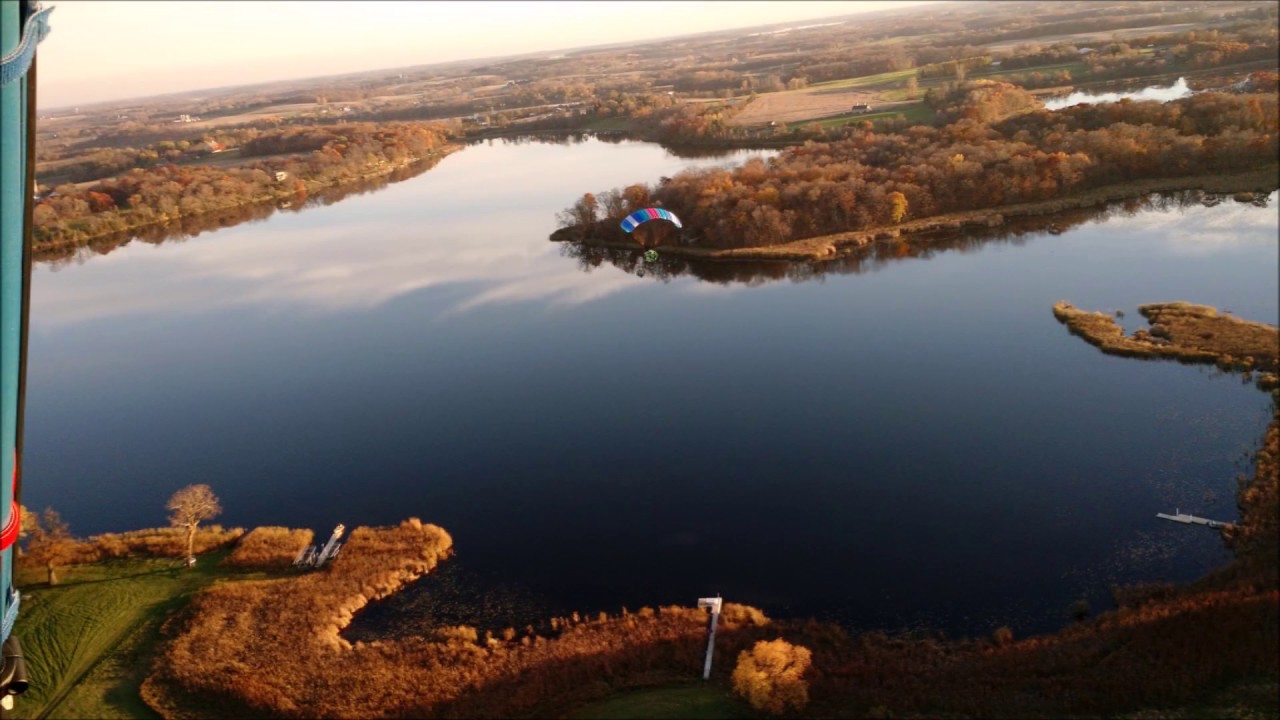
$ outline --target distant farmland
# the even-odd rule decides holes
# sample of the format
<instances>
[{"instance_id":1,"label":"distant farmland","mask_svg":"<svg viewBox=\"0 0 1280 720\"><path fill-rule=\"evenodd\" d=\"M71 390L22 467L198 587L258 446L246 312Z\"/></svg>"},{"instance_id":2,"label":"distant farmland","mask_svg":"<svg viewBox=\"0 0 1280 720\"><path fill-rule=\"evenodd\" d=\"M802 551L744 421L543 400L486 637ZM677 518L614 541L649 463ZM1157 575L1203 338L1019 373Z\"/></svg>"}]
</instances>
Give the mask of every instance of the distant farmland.
<instances>
[{"instance_id":1,"label":"distant farmland","mask_svg":"<svg viewBox=\"0 0 1280 720\"><path fill-rule=\"evenodd\" d=\"M889 109L876 102L880 96L876 92L860 89L815 89L779 92L760 95L729 121L733 125L756 125L774 121L785 123L828 117L848 113L853 104L871 104L877 111Z\"/></svg>"}]
</instances>

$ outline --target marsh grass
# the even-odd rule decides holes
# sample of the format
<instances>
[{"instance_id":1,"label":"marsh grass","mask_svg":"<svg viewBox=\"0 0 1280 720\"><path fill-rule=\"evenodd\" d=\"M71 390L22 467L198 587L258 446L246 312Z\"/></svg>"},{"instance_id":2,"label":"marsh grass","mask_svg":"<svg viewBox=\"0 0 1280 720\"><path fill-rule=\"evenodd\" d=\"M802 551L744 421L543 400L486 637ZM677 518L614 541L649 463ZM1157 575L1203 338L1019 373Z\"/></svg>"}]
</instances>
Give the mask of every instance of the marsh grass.
<instances>
[{"instance_id":1,"label":"marsh grass","mask_svg":"<svg viewBox=\"0 0 1280 720\"><path fill-rule=\"evenodd\" d=\"M294 560L302 550L312 543L314 536L313 530L305 529L291 529L283 527L266 526L256 528L240 540L225 561L229 566L284 569L291 566Z\"/></svg>"},{"instance_id":2,"label":"marsh grass","mask_svg":"<svg viewBox=\"0 0 1280 720\"><path fill-rule=\"evenodd\" d=\"M1257 373L1259 386L1268 389L1275 386L1278 356L1280 352L1280 332L1273 326L1220 314L1212 307L1182 302L1142 305L1138 311L1150 322L1150 329L1140 329L1128 337L1110 314L1080 310L1063 300L1053 306L1054 316L1072 332L1109 354L1132 357L1176 359L1183 362L1216 364L1223 369Z\"/></svg>"}]
</instances>

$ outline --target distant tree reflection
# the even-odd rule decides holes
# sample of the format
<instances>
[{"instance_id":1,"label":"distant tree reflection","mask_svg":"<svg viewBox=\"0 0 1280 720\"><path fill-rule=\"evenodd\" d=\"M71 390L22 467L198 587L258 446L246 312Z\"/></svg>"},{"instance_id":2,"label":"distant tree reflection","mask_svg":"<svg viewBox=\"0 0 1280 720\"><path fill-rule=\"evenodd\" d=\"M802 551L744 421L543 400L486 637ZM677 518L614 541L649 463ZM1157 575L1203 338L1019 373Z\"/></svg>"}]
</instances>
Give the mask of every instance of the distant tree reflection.
<instances>
[{"instance_id":1,"label":"distant tree reflection","mask_svg":"<svg viewBox=\"0 0 1280 720\"><path fill-rule=\"evenodd\" d=\"M878 271L890 263L911 259L927 259L945 251L969 252L991 244L1023 245L1029 236L1047 233L1057 235L1071 228L1116 217L1130 217L1145 211L1168 211L1198 205L1213 206L1233 197L1194 190L1187 190L1124 200L1100 207L1065 210L1048 216L1012 218L999 227L923 233L897 240L874 242L864 247L845 249L832 260L808 262L782 261L732 261L697 259L659 251L659 260L651 263L644 262L642 248L603 246L566 242L561 245L561 255L575 259L580 270L590 272L606 262L627 273L667 283L679 276L689 275L703 281L725 285L736 284L755 286L782 280L796 282L821 281L829 274L858 274ZM1265 208L1269 201L1266 194L1249 195L1241 194L1234 200Z\"/></svg>"},{"instance_id":2,"label":"distant tree reflection","mask_svg":"<svg viewBox=\"0 0 1280 720\"><path fill-rule=\"evenodd\" d=\"M153 245L185 241L204 233L245 223L263 221L278 212L295 213L313 207L330 205L347 198L380 190L390 184L411 178L428 170L438 164L439 158L432 158L394 171L384 176L351 182L318 190L308 196L282 200L247 204L180 218L174 221L146 226L129 231L103 236L79 247L66 247L34 252L34 261L51 265L55 269L71 264L79 264L96 255L105 255L136 240Z\"/></svg>"}]
</instances>

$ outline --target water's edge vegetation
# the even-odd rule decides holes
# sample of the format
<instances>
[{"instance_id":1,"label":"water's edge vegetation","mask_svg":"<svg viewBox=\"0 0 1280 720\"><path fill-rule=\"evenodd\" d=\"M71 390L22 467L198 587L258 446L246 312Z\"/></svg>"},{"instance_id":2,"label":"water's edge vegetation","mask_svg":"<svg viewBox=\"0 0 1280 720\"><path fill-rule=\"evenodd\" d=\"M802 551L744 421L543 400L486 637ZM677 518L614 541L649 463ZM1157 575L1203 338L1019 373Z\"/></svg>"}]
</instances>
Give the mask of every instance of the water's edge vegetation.
<instances>
[{"instance_id":1,"label":"water's edge vegetation","mask_svg":"<svg viewBox=\"0 0 1280 720\"><path fill-rule=\"evenodd\" d=\"M982 226L1001 222L1004 214L1043 213L1163 190L1209 189L1268 193L1279 187L1280 115L1275 94L1203 93L1167 103L1149 101L1077 106L1049 112L1029 92L1006 83L981 80L953 90L950 123L939 128L920 125L890 134L849 126L842 139L794 147L769 160L752 159L735 169L689 170L651 184L639 183L598 193L587 193L560 214L561 227L552 239L597 243L636 242L618 226L629 213L653 205L675 213L685 224L678 240L660 243L674 252L729 258L823 258L836 254L838 244L860 244L880 235L933 229L955 223Z\"/></svg>"},{"instance_id":2,"label":"water's edge vegetation","mask_svg":"<svg viewBox=\"0 0 1280 720\"><path fill-rule=\"evenodd\" d=\"M311 194L400 173L402 180L406 169L425 171L464 146L450 141L447 131L435 125L361 123L302 129L278 129L254 137L241 148L241 155L250 159L241 167L185 166L170 164L138 169L82 187L66 186L37 202L33 211L33 255L37 260L61 256L111 237L118 243L147 228L211 216L219 219L218 228L263 216L247 208L265 207L268 215L276 203L303 206Z\"/></svg>"},{"instance_id":3,"label":"water's edge vegetation","mask_svg":"<svg viewBox=\"0 0 1280 720\"><path fill-rule=\"evenodd\" d=\"M363 587L362 594L334 603L338 616L295 601L300 593L230 588L202 599L170 641L143 695L166 716L187 716L177 691L232 700L244 711L361 716L373 711L420 716L505 716L558 714L622 688L669 683L687 675L698 663L704 637L702 611L680 607L556 619L549 638L531 628L479 635L467 626L437 630L435 636L346 644L338 636L356 607L393 591L433 563L414 561L416 570L379 583L336 577L340 571L378 574L377 563L398 564L425 552L438 560L447 555L444 532L412 522L371 533L413 541L396 551L380 542L378 554L357 546L329 573L304 579L318 588L304 597L328 597L319 587ZM1252 478L1239 486L1240 521L1221 531L1237 558L1228 566L1187 587L1139 586L1116 592L1117 608L1048 636L1016 640L1005 627L990 638L890 637L873 632L854 638L838 626L813 621L769 619L753 608L729 606L717 642L721 658L734 658L759 640L778 637L810 649L821 673L812 680L814 716L835 716L882 707L897 712L1056 715L1066 703L1077 712L1113 712L1182 705L1220 688L1221 681L1275 676L1277 627L1277 456L1280 451L1280 412L1273 412ZM1149 345L1173 348L1181 360L1254 370L1276 400L1276 327L1221 316L1209 308L1178 303L1143 306L1156 340ZM239 616L264 612L312 625L311 640L280 646L281 637L257 642L241 634L262 660L224 674L192 671L211 642L229 642L222 631ZM407 688L400 693L355 692L346 705L308 689L316 679L299 676L300 668L334 667L332 683L357 667L362 677L397 678L379 687ZM733 663L721 661L714 677L726 683ZM418 529L437 540L417 546ZM344 661L324 655L327 646ZM1149 672L1166 681L1151 684ZM1020 690L1036 687L1033 697Z\"/></svg>"},{"instance_id":4,"label":"water's edge vegetation","mask_svg":"<svg viewBox=\"0 0 1280 720\"><path fill-rule=\"evenodd\" d=\"M411 519L391 528L356 528L339 558L325 570L303 574L283 569L306 534L272 527L248 534L211 528L200 544L205 560L225 567L155 607L170 617L160 640L155 612L128 631L130 656L152 658L147 671L129 673L84 656L66 664L91 692L112 686L115 698L138 696L163 717L278 716L366 717L371 714L434 717L557 716L628 688L659 687L685 682L698 667L705 641L703 611L675 606L550 619L549 628L478 632L467 625L436 629L430 636L350 642L342 635L360 609L432 571L452 554L452 538L441 528ZM1207 307L1174 302L1141 307L1152 326L1125 339L1112 318L1061 302L1053 313L1068 329L1106 352L1217 365L1225 370L1256 373L1256 385L1273 397L1273 410L1251 478L1241 480L1237 496L1241 520L1220 530L1236 559L1188 586L1140 585L1115 589L1115 608L1090 618L1086 607L1073 624L1054 634L1017 639L1006 626L987 638L949 638L929 633L851 635L838 625L799 619L771 619L752 607L727 605L719 633L713 683L727 687L736 657L759 641L780 638L811 651L817 673L808 676L811 717L837 717L874 712L1058 717L1064 707L1083 714L1128 713L1206 704L1266 711L1268 691L1275 688L1280 601L1277 573L1280 446L1277 327L1224 316ZM89 544L112 555L174 551L174 532L140 532ZM136 561L110 560L89 566L103 579L137 577ZM32 588L34 609L79 586L73 582L61 588ZM100 643L88 649L105 657L109 648ZM51 702L67 701L67 683ZM240 543L224 560L229 541Z\"/></svg>"},{"instance_id":5,"label":"water's edge vegetation","mask_svg":"<svg viewBox=\"0 0 1280 720\"><path fill-rule=\"evenodd\" d=\"M1280 163L1246 172L1231 174L1219 173L1170 178L1131 181L1097 188L1058 199L1021 203L982 210L961 211L872 227L864 230L837 233L758 247L721 249L676 245L661 245L662 254L693 259L715 261L826 261L877 241L888 240L916 240L943 231L998 228L1011 218L1041 217L1052 229L1054 217L1072 210L1102 207L1115 202L1141 198L1152 194L1197 191L1210 194L1239 196L1241 202L1251 202L1280 188ZM620 240L612 237L590 236L580 237L575 227L561 227L549 237L554 242L576 243L582 246L634 250L639 246L634 240Z\"/></svg>"}]
</instances>

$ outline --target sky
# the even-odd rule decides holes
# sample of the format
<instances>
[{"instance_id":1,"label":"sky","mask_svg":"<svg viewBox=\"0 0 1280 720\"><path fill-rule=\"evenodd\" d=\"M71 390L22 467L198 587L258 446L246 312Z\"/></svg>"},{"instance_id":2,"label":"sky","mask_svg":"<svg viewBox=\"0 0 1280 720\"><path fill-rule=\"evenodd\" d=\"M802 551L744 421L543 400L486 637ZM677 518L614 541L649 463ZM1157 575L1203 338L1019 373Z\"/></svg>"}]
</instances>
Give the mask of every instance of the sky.
<instances>
[{"instance_id":1,"label":"sky","mask_svg":"<svg viewBox=\"0 0 1280 720\"><path fill-rule=\"evenodd\" d=\"M51 32L38 51L38 106L52 108L215 87L230 86L635 41L889 9L921 4L902 0L823 1L607 2L562 0L485 2L423 1L145 0L44 0L56 8L50 19Z\"/></svg>"}]
</instances>

